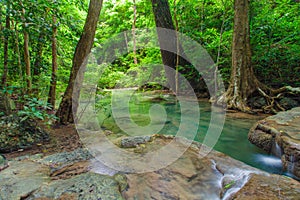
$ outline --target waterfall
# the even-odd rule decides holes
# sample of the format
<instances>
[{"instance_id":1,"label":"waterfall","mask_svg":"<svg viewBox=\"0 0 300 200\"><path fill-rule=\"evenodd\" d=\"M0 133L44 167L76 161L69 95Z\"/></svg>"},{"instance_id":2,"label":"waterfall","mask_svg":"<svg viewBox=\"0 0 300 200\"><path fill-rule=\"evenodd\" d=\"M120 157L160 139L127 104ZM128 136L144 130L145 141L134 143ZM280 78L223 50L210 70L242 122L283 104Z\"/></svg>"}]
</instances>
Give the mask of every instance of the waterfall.
<instances>
[{"instance_id":1,"label":"waterfall","mask_svg":"<svg viewBox=\"0 0 300 200\"><path fill-rule=\"evenodd\" d=\"M293 174L294 174L294 170L295 164L294 163L295 159L294 155L290 155L289 158L287 169L287 172Z\"/></svg>"},{"instance_id":2,"label":"waterfall","mask_svg":"<svg viewBox=\"0 0 300 200\"><path fill-rule=\"evenodd\" d=\"M278 143L277 143L276 139L274 139L272 144L272 148L271 151L272 155L276 156L280 158L283 154L282 150Z\"/></svg>"}]
</instances>

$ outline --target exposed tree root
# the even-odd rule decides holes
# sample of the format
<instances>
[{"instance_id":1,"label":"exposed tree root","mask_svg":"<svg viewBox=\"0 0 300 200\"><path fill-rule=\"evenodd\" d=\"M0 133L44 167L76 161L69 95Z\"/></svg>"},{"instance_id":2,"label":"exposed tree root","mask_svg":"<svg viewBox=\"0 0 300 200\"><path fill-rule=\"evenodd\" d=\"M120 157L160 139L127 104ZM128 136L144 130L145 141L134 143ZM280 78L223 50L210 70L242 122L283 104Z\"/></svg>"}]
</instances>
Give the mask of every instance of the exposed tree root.
<instances>
[{"instance_id":1,"label":"exposed tree root","mask_svg":"<svg viewBox=\"0 0 300 200\"><path fill-rule=\"evenodd\" d=\"M250 95L247 96L249 96L256 92L265 99L266 103L266 105L261 107L258 111L260 110L261 112L274 114L280 111L285 111L285 109L279 102L286 94L291 95L296 95L300 94L300 88L294 88L290 86L286 86L276 89L274 89L270 88L263 84L258 81L254 81L256 82L256 88L252 90L251 91ZM248 97L243 99L240 95L234 94L234 90L233 87L230 91L230 89L224 94L219 98L217 104L220 104L226 102L227 104L227 108L230 109L238 110L243 112L252 114L254 113L253 109L249 107L247 100L248 100Z\"/></svg>"}]
</instances>

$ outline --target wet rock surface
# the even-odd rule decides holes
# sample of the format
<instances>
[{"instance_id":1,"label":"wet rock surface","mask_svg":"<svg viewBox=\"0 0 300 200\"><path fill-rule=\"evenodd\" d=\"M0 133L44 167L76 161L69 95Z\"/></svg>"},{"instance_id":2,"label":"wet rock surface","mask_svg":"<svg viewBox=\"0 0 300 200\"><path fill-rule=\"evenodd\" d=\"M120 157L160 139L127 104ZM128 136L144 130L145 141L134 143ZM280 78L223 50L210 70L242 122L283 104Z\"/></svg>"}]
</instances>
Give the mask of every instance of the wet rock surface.
<instances>
[{"instance_id":1,"label":"wet rock surface","mask_svg":"<svg viewBox=\"0 0 300 200\"><path fill-rule=\"evenodd\" d=\"M275 155L281 158L284 170L296 176L296 178L300 178L300 106L284 112L280 112L273 116L268 117L265 119L258 122L250 131L248 137L250 141L254 144L270 153Z\"/></svg>"},{"instance_id":2,"label":"wet rock surface","mask_svg":"<svg viewBox=\"0 0 300 200\"><path fill-rule=\"evenodd\" d=\"M6 159L3 155L0 155L0 171L8 167L8 163Z\"/></svg>"},{"instance_id":3,"label":"wet rock surface","mask_svg":"<svg viewBox=\"0 0 300 200\"><path fill-rule=\"evenodd\" d=\"M47 199L64 199L68 198L73 199L101 199L106 200L119 199L123 199L119 191L119 186L118 182L111 177L90 172L89 172L64 180L60 180L54 181L47 185L43 186L40 188L26 199L31 200L40 198Z\"/></svg>"},{"instance_id":4,"label":"wet rock surface","mask_svg":"<svg viewBox=\"0 0 300 200\"><path fill-rule=\"evenodd\" d=\"M280 199L289 200L295 200L299 199L300 190L299 186L299 182L288 177L281 176L277 175L271 175L266 178L264 176L260 176L256 174L253 174L243 188L233 195L231 199L253 200L255 199L264 200L269 200L271 199L276 200Z\"/></svg>"},{"instance_id":5,"label":"wet rock surface","mask_svg":"<svg viewBox=\"0 0 300 200\"><path fill-rule=\"evenodd\" d=\"M123 193L124 199L198 199L246 199L243 197L254 199L267 199L269 195L275 196L279 199L296 199L300 191L300 183L292 179L277 175L271 175L246 165L223 154L212 150L207 156L207 148L200 151L201 145L194 142L179 159L170 165L157 171L140 174L126 174L128 184L128 188ZM151 143L146 143L147 150L151 150L151 147L163 146L170 142L170 138L157 138ZM255 184L257 178L260 184L270 186L268 187L261 187ZM293 187L286 187L289 183ZM282 195L278 197L278 190ZM182 144L179 139L178 145ZM247 193L248 189L251 192Z\"/></svg>"},{"instance_id":6,"label":"wet rock surface","mask_svg":"<svg viewBox=\"0 0 300 200\"><path fill-rule=\"evenodd\" d=\"M13 199L24 199L28 200L37 199L42 200L61 199L101 199L105 200L124 199L189 199L194 200L208 199L212 200L216 199L267 199L267 197L274 197L274 199L297 199L297 196L300 192L300 183L292 179L282 176L269 174L256 169L216 151L211 151L206 147L202 146L198 143L193 143L180 158L166 167L153 172L143 173L129 173L125 174L116 171L110 170L98 161L94 160L87 149L77 149L71 152L64 152L46 156L39 154L28 156L19 157L8 161L10 166L0 172L0 200ZM177 138L154 135L152 141L145 143L145 150L143 153L154 151L174 141L178 147L186 144L185 140ZM165 155L161 155L162 161ZM132 149L126 149L125 150L132 151Z\"/></svg>"},{"instance_id":7,"label":"wet rock surface","mask_svg":"<svg viewBox=\"0 0 300 200\"><path fill-rule=\"evenodd\" d=\"M31 147L31 146L40 142L46 141L50 138L49 137L48 133L43 130L39 127L35 121L29 119L23 120L22 119L22 118L15 115L12 115L8 116L4 116L0 118L0 153L2 152L9 152L21 149L26 149Z\"/></svg>"},{"instance_id":8,"label":"wet rock surface","mask_svg":"<svg viewBox=\"0 0 300 200\"><path fill-rule=\"evenodd\" d=\"M76 149L75 151L59 153L44 157L40 154L29 156L22 156L9 161L10 166L2 171L0 174L0 200L29 199L91 199L104 199L108 200L115 199L123 199L120 190L126 188L126 184L124 184L125 177L121 174L113 176L104 175L93 172L90 162L91 156L86 149Z\"/></svg>"}]
</instances>

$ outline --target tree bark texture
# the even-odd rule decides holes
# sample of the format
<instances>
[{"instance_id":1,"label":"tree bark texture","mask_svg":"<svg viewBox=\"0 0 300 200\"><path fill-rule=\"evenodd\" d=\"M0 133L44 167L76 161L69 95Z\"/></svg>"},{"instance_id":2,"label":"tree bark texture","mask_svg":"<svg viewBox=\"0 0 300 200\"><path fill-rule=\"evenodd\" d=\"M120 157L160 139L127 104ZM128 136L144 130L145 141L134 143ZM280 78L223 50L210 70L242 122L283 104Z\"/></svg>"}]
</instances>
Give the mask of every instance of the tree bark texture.
<instances>
[{"instance_id":1,"label":"tree bark texture","mask_svg":"<svg viewBox=\"0 0 300 200\"><path fill-rule=\"evenodd\" d=\"M30 95L32 87L31 72L30 54L29 49L29 35L27 30L27 25L25 17L25 10L23 7L22 12L23 16L22 17L23 23L23 27L24 45L24 56L26 77L27 87L27 91Z\"/></svg>"},{"instance_id":2,"label":"tree bark texture","mask_svg":"<svg viewBox=\"0 0 300 200\"><path fill-rule=\"evenodd\" d=\"M136 64L137 66L138 62L137 59L136 44L136 36L135 32L136 26L136 20L137 16L136 18L137 13L136 2L137 1L133 0L133 9L134 13L133 20L132 28L133 42L133 54L134 64Z\"/></svg>"},{"instance_id":3,"label":"tree bark texture","mask_svg":"<svg viewBox=\"0 0 300 200\"><path fill-rule=\"evenodd\" d=\"M52 28L53 26L52 35L52 74L50 84L50 88L48 98L48 103L51 104L52 108L55 109L56 96L56 92L57 74L57 37L57 21L55 16L53 16L52 19Z\"/></svg>"},{"instance_id":4,"label":"tree bark texture","mask_svg":"<svg viewBox=\"0 0 300 200\"><path fill-rule=\"evenodd\" d=\"M175 32L169 32L166 34L162 33L158 30L158 40L161 48L160 52L161 50L162 61L165 67L165 73L171 90L172 89L175 93L176 89L175 73L176 67L176 57L177 57L175 53L164 50L164 46L168 46L176 51L177 45L177 41ZM152 2L152 7L155 19L156 27L164 28L166 29L173 30L175 31L175 27L174 27L171 14L169 5L168 0L151 0Z\"/></svg>"},{"instance_id":5,"label":"tree bark texture","mask_svg":"<svg viewBox=\"0 0 300 200\"><path fill-rule=\"evenodd\" d=\"M174 30L172 31L157 31L159 43L161 50L162 61L165 67L165 72L168 82L170 88L175 92L176 90L176 76L177 78L176 70L176 66L184 67L177 72L182 75L189 74L193 74L193 76L186 77L192 86L196 90L205 88L205 84L202 79L198 79L199 75L199 72L193 68L185 68L185 66L192 65L188 61L184 59L184 51L180 42L177 46L178 37L177 36L175 27L173 23L169 5L168 0L151 0L152 4L152 8L154 15L155 19L156 27L163 28L169 30ZM177 55L179 51L181 56L179 56L179 60L177 64ZM174 52L167 51L163 49L172 49ZM180 79L178 84L180 86Z\"/></svg>"},{"instance_id":6,"label":"tree bark texture","mask_svg":"<svg viewBox=\"0 0 300 200\"><path fill-rule=\"evenodd\" d=\"M84 64L90 52L93 45L95 33L102 5L102 0L90 0L87 18L86 19L83 32L77 45L75 51L73 59L71 72L68 85L56 114L56 116L60 118L60 123L64 124L69 123L74 123L74 118L73 113L76 115L77 111L80 89L82 85L85 65Z\"/></svg>"},{"instance_id":7,"label":"tree bark texture","mask_svg":"<svg viewBox=\"0 0 300 200\"><path fill-rule=\"evenodd\" d=\"M237 109L243 111L249 111L247 104L248 97L257 89L259 83L254 74L253 69L251 65L251 53L250 42L249 19L249 0L235 0L234 5L235 14L234 17L234 27L232 45L232 68L230 84L226 93L225 96L228 107L229 108Z\"/></svg>"},{"instance_id":8,"label":"tree bark texture","mask_svg":"<svg viewBox=\"0 0 300 200\"><path fill-rule=\"evenodd\" d=\"M5 87L7 86L8 67L8 49L9 37L8 32L10 28L10 3L8 0L7 5L6 13L5 24L5 29L6 31L4 37L4 59L3 68L2 82L2 86Z\"/></svg>"}]
</instances>

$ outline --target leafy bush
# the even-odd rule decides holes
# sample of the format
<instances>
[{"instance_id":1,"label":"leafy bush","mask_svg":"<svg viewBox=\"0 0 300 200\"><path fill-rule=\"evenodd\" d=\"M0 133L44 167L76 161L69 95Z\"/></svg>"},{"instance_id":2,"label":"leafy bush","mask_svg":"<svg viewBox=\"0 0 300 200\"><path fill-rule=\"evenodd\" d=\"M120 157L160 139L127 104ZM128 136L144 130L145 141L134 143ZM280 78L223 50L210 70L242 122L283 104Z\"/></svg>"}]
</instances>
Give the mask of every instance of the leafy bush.
<instances>
[{"instance_id":1,"label":"leafy bush","mask_svg":"<svg viewBox=\"0 0 300 200\"><path fill-rule=\"evenodd\" d=\"M21 121L23 121L27 119L32 119L47 120L47 123L51 123L52 121L57 119L54 114L49 114L46 112L52 110L51 105L47 103L43 103L45 102L41 100L39 100L36 98L28 98L27 101L28 102L24 105L23 110L18 111L17 115L21 117Z\"/></svg>"}]
</instances>

